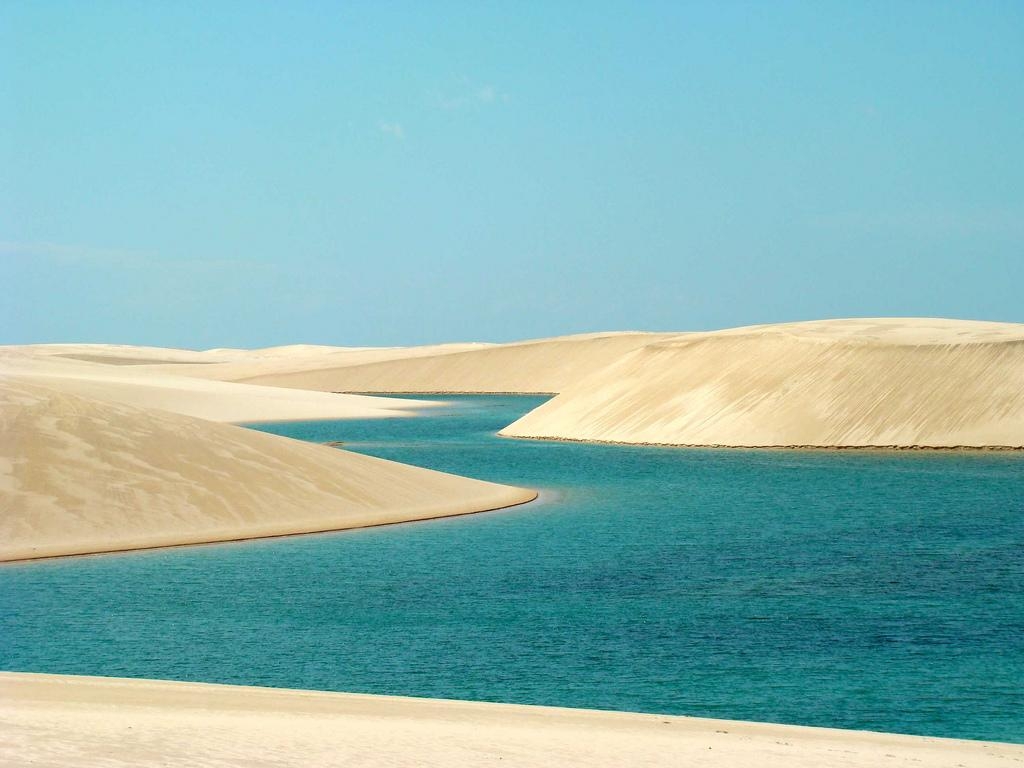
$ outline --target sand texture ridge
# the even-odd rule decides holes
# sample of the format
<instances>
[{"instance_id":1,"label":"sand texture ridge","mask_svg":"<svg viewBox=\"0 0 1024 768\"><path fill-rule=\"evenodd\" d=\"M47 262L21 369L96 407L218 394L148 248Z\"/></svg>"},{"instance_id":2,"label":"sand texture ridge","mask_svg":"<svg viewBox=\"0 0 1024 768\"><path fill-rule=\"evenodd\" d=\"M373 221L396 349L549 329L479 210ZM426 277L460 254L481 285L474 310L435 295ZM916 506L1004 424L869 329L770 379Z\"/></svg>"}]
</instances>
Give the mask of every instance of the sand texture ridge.
<instances>
[{"instance_id":1,"label":"sand texture ridge","mask_svg":"<svg viewBox=\"0 0 1024 768\"><path fill-rule=\"evenodd\" d=\"M354 357L341 366L256 376L243 379L248 383L334 392L397 393L556 393L583 377L640 347L672 335L624 332L603 334L587 334L455 350L426 348L424 353L405 353L401 358L361 363Z\"/></svg>"},{"instance_id":2,"label":"sand texture ridge","mask_svg":"<svg viewBox=\"0 0 1024 768\"><path fill-rule=\"evenodd\" d=\"M242 381L258 377L306 372L373 363L483 349L494 345L484 343L450 343L407 347L319 347L303 345L252 350L233 350L220 361L205 360L198 363L172 364L155 364L147 366L150 370L225 381Z\"/></svg>"},{"instance_id":3,"label":"sand texture ridge","mask_svg":"<svg viewBox=\"0 0 1024 768\"><path fill-rule=\"evenodd\" d=\"M748 447L817 447L1024 448L1024 325L953 320L900 318L841 320L746 327L717 332L686 334L642 347L567 389L500 432L506 436L648 444Z\"/></svg>"},{"instance_id":4,"label":"sand texture ridge","mask_svg":"<svg viewBox=\"0 0 1024 768\"><path fill-rule=\"evenodd\" d=\"M232 383L176 374L190 363L183 362L155 368L137 361L175 357L190 359L208 354L170 350L92 345L48 345L44 347L0 347L0 375L32 382L65 392L107 401L160 409L215 421L236 422L393 417L413 415L413 411L434 405L428 402L338 394ZM278 358L270 357L270 366Z\"/></svg>"},{"instance_id":5,"label":"sand texture ridge","mask_svg":"<svg viewBox=\"0 0 1024 768\"><path fill-rule=\"evenodd\" d=\"M168 374L226 381L240 381L252 377L310 371L416 357L482 349L494 345L474 342L401 347L347 347L301 344L252 349L220 348L200 351L102 344L46 344L6 348L26 352L38 357L59 358L138 368L139 372Z\"/></svg>"},{"instance_id":6,"label":"sand texture ridge","mask_svg":"<svg viewBox=\"0 0 1024 768\"><path fill-rule=\"evenodd\" d=\"M333 530L422 519L501 508L532 500L535 492L445 474L246 429L157 410L85 398L18 379L0 379L0 560L91 553Z\"/></svg>"},{"instance_id":7,"label":"sand texture ridge","mask_svg":"<svg viewBox=\"0 0 1024 768\"><path fill-rule=\"evenodd\" d=\"M905 766L919 768L981 768L1019 766L1024 759L1023 745L656 715L160 681L0 673L0 765L75 768L82 766L274 766L424 766L446 768L496 764L515 768L661 766L792 768Z\"/></svg>"}]
</instances>

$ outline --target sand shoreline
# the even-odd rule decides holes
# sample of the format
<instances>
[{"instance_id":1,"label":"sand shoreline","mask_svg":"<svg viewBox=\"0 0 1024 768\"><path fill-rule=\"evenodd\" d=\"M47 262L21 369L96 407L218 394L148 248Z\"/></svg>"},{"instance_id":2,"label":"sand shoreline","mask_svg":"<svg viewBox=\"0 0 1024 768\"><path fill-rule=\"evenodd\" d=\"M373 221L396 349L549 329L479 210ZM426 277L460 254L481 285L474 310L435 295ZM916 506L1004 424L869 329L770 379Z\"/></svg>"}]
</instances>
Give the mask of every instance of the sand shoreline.
<instances>
[{"instance_id":1,"label":"sand shoreline","mask_svg":"<svg viewBox=\"0 0 1024 768\"><path fill-rule=\"evenodd\" d=\"M372 397L388 397L394 395L428 395L499 396L557 396L558 392L525 390L509 391L440 389L436 390L399 390L381 390L366 392L354 391L332 391L332 394L345 394Z\"/></svg>"},{"instance_id":2,"label":"sand shoreline","mask_svg":"<svg viewBox=\"0 0 1024 768\"><path fill-rule=\"evenodd\" d=\"M27 557L0 559L0 570L6 566L68 558L77 558L137 553L150 551L235 544L260 540L277 539L337 533L348 531L404 525L507 510L539 502L541 492L524 489L528 493L533 493L533 497L492 507L465 511L456 511L431 517L403 520L386 520L342 527L334 527L304 531L289 531L278 533L257 533L230 538L218 539L207 541L186 541L165 543L115 549L59 554L47 554Z\"/></svg>"},{"instance_id":3,"label":"sand shoreline","mask_svg":"<svg viewBox=\"0 0 1024 768\"><path fill-rule=\"evenodd\" d=\"M505 434L499 430L498 436L507 439L531 441L556 442L619 446L624 447L649 447L706 450L739 451L749 450L761 452L776 451L787 452L791 451L842 452L857 451L883 453L932 452L954 453L958 452L973 453L1011 453L1024 451L1024 446L995 445L971 446L887 445L751 445L638 442L551 436L537 436L513 434Z\"/></svg>"},{"instance_id":4,"label":"sand shoreline","mask_svg":"<svg viewBox=\"0 0 1024 768\"><path fill-rule=\"evenodd\" d=\"M657 340L633 351L587 377L571 383L556 396L501 430L500 435L547 439L562 438L618 444L742 448L989 449L1024 448L1024 324L920 318L864 318L743 327Z\"/></svg>"},{"instance_id":5,"label":"sand shoreline","mask_svg":"<svg viewBox=\"0 0 1024 768\"><path fill-rule=\"evenodd\" d=\"M155 409L90 399L18 380L6 380L0 390L0 560L13 561L326 532L490 511L533 501L536 491L466 478L258 431Z\"/></svg>"},{"instance_id":6,"label":"sand shoreline","mask_svg":"<svg viewBox=\"0 0 1024 768\"><path fill-rule=\"evenodd\" d=\"M525 767L558 765L615 766L679 766L797 768L826 765L866 768L877 766L1011 766L1024 761L1024 745L1008 743L642 713L153 680L0 672L0 765L30 764L52 766L108 765L304 766L309 765L465 766L491 763Z\"/></svg>"},{"instance_id":7,"label":"sand shoreline","mask_svg":"<svg viewBox=\"0 0 1024 768\"><path fill-rule=\"evenodd\" d=\"M344 415L284 416L280 417L239 420L234 420L219 422L246 428L257 428L261 425L329 421L355 421L367 419L383 420L419 418L429 416L429 410L445 407L449 404L438 401L425 401L422 407L415 407L403 406L401 411L368 415ZM376 399L386 399L387 395L372 396ZM342 395L350 393L329 393Z\"/></svg>"}]
</instances>

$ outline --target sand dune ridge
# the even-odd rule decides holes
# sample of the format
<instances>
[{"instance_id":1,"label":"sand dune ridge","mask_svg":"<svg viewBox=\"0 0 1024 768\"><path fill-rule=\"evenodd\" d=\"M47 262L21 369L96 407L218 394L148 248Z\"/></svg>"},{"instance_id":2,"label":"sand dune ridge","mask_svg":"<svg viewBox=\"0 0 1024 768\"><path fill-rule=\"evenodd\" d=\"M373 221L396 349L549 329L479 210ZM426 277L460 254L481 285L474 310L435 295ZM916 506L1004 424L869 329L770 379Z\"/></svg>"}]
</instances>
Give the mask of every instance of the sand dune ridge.
<instances>
[{"instance_id":1,"label":"sand dune ridge","mask_svg":"<svg viewBox=\"0 0 1024 768\"><path fill-rule=\"evenodd\" d=\"M507 507L535 498L535 492L441 473L242 428L152 409L94 400L15 379L0 382L0 560L102 552L334 530L446 516Z\"/></svg>"},{"instance_id":2,"label":"sand dune ridge","mask_svg":"<svg viewBox=\"0 0 1024 768\"><path fill-rule=\"evenodd\" d=\"M924 319L874 319L829 321L731 329L725 331L683 335L646 345L565 389L562 393L501 431L506 436L672 445L754 447L1024 447L1024 325Z\"/></svg>"}]
</instances>

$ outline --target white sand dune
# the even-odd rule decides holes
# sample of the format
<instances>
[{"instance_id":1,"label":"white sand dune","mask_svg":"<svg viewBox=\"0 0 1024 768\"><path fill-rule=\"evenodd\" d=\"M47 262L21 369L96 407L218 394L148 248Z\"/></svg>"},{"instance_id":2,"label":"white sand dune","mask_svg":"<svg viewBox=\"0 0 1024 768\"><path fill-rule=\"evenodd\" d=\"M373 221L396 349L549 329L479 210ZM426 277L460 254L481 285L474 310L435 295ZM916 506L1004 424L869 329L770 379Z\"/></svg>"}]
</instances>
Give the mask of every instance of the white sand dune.
<instances>
[{"instance_id":1,"label":"white sand dune","mask_svg":"<svg viewBox=\"0 0 1024 768\"><path fill-rule=\"evenodd\" d=\"M437 405L429 402L347 395L231 383L176 375L144 366L123 363L124 359L145 359L149 351L124 348L118 363L104 364L89 360L40 353L32 348L9 348L0 349L0 376L14 377L85 397L164 410L216 421L253 422L337 418L367 418L409 416L416 410ZM152 350L152 355L174 353L168 350Z\"/></svg>"},{"instance_id":2,"label":"white sand dune","mask_svg":"<svg viewBox=\"0 0 1024 768\"><path fill-rule=\"evenodd\" d=\"M224 381L242 381L253 377L311 371L329 368L344 367L368 363L481 349L493 345L482 343L453 343L410 347L320 347L312 345L298 345L252 350L218 351L221 359L213 359L214 350L209 352L210 357L194 361L173 361L171 365L156 363L146 366L149 370Z\"/></svg>"},{"instance_id":3,"label":"white sand dune","mask_svg":"<svg viewBox=\"0 0 1024 768\"><path fill-rule=\"evenodd\" d=\"M137 376L163 373L171 375L231 382L258 376L308 371L420 356L426 356L486 348L493 345L485 343L457 343L404 347L346 347L300 344L253 349L219 348L201 351L167 348L94 343L48 344L0 346L0 364L6 358L28 358L47 361L51 367L62 361L78 361L130 368L124 375Z\"/></svg>"},{"instance_id":4,"label":"white sand dune","mask_svg":"<svg viewBox=\"0 0 1024 768\"><path fill-rule=\"evenodd\" d=\"M0 673L0 765L76 768L83 766L201 766L220 768L367 766L458 768L462 766L497 765L519 768L566 766L601 768L703 766L710 768L818 768L822 766L916 768L1008 768L1024 763L1024 745L657 715L144 680Z\"/></svg>"},{"instance_id":5,"label":"white sand dune","mask_svg":"<svg viewBox=\"0 0 1024 768\"><path fill-rule=\"evenodd\" d=\"M227 349L206 351L114 344L66 343L15 345L0 346L0 357L7 353L16 353L37 357L44 357L79 359L94 362L103 362L114 365L136 365L166 363L199 363L229 360L244 351Z\"/></svg>"},{"instance_id":6,"label":"white sand dune","mask_svg":"<svg viewBox=\"0 0 1024 768\"><path fill-rule=\"evenodd\" d=\"M406 355L399 359L343 365L336 367L248 377L248 383L334 392L511 393L554 393L640 347L671 336L666 334L624 332L559 337L463 350L442 350L428 354Z\"/></svg>"},{"instance_id":7,"label":"white sand dune","mask_svg":"<svg viewBox=\"0 0 1024 768\"><path fill-rule=\"evenodd\" d=\"M449 475L232 426L153 409L90 399L15 378L0 381L0 560L102 552L344 529L490 510L526 502L536 497L534 492Z\"/></svg>"},{"instance_id":8,"label":"white sand dune","mask_svg":"<svg viewBox=\"0 0 1024 768\"><path fill-rule=\"evenodd\" d=\"M645 346L574 385L500 432L506 436L672 445L755 447L1024 447L1024 325L951 320L902 318L825 321L748 327L710 333L687 334Z\"/></svg>"},{"instance_id":9,"label":"white sand dune","mask_svg":"<svg viewBox=\"0 0 1024 768\"><path fill-rule=\"evenodd\" d=\"M392 348L348 347L308 344L296 344L252 349L230 348L217 348L204 350L98 343L48 343L0 346L0 352L16 351L41 357L59 357L109 363L114 365L129 364L135 365L186 364L216 364L247 360L252 361L314 359L337 354L342 355L351 352L394 350L400 353L403 349L418 349L398 347Z\"/></svg>"}]
</instances>

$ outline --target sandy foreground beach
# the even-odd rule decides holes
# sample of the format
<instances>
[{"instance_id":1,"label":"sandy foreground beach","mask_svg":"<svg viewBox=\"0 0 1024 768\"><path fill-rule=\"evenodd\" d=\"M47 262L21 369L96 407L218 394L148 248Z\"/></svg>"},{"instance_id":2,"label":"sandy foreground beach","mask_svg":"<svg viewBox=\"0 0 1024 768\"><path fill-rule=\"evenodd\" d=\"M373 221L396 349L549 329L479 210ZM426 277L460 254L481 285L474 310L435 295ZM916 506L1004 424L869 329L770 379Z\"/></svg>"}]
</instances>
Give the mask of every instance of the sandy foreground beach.
<instances>
[{"instance_id":1,"label":"sandy foreground beach","mask_svg":"<svg viewBox=\"0 0 1024 768\"><path fill-rule=\"evenodd\" d=\"M0 765L47 768L93 766L275 766L497 766L548 768L552 766L675 766L792 768L905 766L917 768L1009 767L1024 764L1024 746L1019 745L669 716L144 680L7 673L0 673Z\"/></svg>"},{"instance_id":2,"label":"sandy foreground beach","mask_svg":"<svg viewBox=\"0 0 1024 768\"><path fill-rule=\"evenodd\" d=\"M559 395L499 432L506 436L648 444L743 447L1007 447L1024 448L1024 325L953 320L898 318L821 321L731 329L717 332L687 334L649 344L563 389Z\"/></svg>"}]
</instances>

